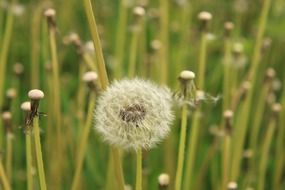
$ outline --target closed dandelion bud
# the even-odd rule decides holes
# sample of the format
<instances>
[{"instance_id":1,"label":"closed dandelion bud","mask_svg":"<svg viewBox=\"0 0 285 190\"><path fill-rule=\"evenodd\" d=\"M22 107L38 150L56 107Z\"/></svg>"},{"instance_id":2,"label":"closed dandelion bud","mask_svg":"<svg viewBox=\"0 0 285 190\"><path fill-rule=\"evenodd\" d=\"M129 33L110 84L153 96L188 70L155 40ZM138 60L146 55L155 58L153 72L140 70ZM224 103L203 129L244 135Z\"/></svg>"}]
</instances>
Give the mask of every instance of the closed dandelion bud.
<instances>
[{"instance_id":1,"label":"closed dandelion bud","mask_svg":"<svg viewBox=\"0 0 285 190\"><path fill-rule=\"evenodd\" d=\"M95 128L109 144L126 149L132 149L136 150L141 148L146 149L150 149L163 139L170 132L170 126L174 118L171 110L172 98L170 90L165 87L160 87L148 81L137 79L116 81L103 92L97 103L97 107L95 111Z\"/></svg>"},{"instance_id":2,"label":"closed dandelion bud","mask_svg":"<svg viewBox=\"0 0 285 190\"><path fill-rule=\"evenodd\" d=\"M232 31L234 28L234 24L231 22L225 22L224 25L224 32L226 37L229 37L230 36Z\"/></svg>"},{"instance_id":3,"label":"closed dandelion bud","mask_svg":"<svg viewBox=\"0 0 285 190\"><path fill-rule=\"evenodd\" d=\"M44 15L47 19L47 21L49 29L54 30L56 30L56 24L55 19L56 11L54 9L50 8L46 10L45 9Z\"/></svg>"},{"instance_id":4,"label":"closed dandelion bud","mask_svg":"<svg viewBox=\"0 0 285 190\"><path fill-rule=\"evenodd\" d=\"M208 31L209 23L209 22L212 18L212 14L208 12L204 11L203 11L198 14L198 18L201 22L201 29L203 32L207 32Z\"/></svg>"},{"instance_id":5,"label":"closed dandelion bud","mask_svg":"<svg viewBox=\"0 0 285 190\"><path fill-rule=\"evenodd\" d=\"M170 178L168 174L164 173L163 173L159 175L158 180L159 189L165 189L169 186L170 180Z\"/></svg>"},{"instance_id":6,"label":"closed dandelion bud","mask_svg":"<svg viewBox=\"0 0 285 190\"><path fill-rule=\"evenodd\" d=\"M90 89L95 90L96 92L97 88L96 83L95 83L98 78L98 77L97 73L93 71L88 71L90 72L86 72L83 76L83 78L82 78L84 82L86 82Z\"/></svg>"},{"instance_id":7,"label":"closed dandelion bud","mask_svg":"<svg viewBox=\"0 0 285 190\"><path fill-rule=\"evenodd\" d=\"M4 126L6 130L6 133L11 133L12 131L12 116L11 112L7 111L6 111L2 113L2 118Z\"/></svg>"},{"instance_id":8,"label":"closed dandelion bud","mask_svg":"<svg viewBox=\"0 0 285 190\"><path fill-rule=\"evenodd\" d=\"M236 190L238 186L236 182L229 182L228 185L227 189L230 190Z\"/></svg>"}]
</instances>

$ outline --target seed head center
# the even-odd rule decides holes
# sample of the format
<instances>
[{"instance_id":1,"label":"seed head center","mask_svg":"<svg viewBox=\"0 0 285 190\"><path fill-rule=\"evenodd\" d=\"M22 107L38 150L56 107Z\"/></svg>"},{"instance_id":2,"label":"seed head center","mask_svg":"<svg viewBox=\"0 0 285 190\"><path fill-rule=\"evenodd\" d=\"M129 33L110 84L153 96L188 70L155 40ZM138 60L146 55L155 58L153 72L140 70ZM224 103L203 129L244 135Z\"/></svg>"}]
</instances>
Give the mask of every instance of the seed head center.
<instances>
[{"instance_id":1,"label":"seed head center","mask_svg":"<svg viewBox=\"0 0 285 190\"><path fill-rule=\"evenodd\" d=\"M137 123L143 120L146 114L146 110L145 110L144 106L143 106L139 104L132 104L134 105L129 105L122 108L119 113L119 117L124 121L130 123Z\"/></svg>"}]
</instances>

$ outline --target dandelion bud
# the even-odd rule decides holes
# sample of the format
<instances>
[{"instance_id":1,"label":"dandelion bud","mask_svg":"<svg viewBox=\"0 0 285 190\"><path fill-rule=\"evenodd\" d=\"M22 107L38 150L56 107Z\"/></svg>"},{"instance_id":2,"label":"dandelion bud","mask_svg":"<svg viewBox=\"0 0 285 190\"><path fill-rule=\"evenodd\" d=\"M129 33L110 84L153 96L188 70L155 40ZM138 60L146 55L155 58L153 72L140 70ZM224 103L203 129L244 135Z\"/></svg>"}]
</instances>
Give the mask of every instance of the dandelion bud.
<instances>
[{"instance_id":1,"label":"dandelion bud","mask_svg":"<svg viewBox=\"0 0 285 190\"><path fill-rule=\"evenodd\" d=\"M7 133L11 133L12 131L12 116L11 112L7 111L6 111L2 113L2 118L4 127L5 127Z\"/></svg>"},{"instance_id":2,"label":"dandelion bud","mask_svg":"<svg viewBox=\"0 0 285 190\"><path fill-rule=\"evenodd\" d=\"M185 70L181 72L178 78L180 82L181 90L181 95L184 100L187 100L192 98L196 99L196 88L193 80L195 79L195 73L191 71Z\"/></svg>"},{"instance_id":3,"label":"dandelion bud","mask_svg":"<svg viewBox=\"0 0 285 190\"><path fill-rule=\"evenodd\" d=\"M282 108L281 104L279 103L274 103L271 108L273 113L272 113L274 117L277 117L280 112L281 112Z\"/></svg>"},{"instance_id":4,"label":"dandelion bud","mask_svg":"<svg viewBox=\"0 0 285 190\"><path fill-rule=\"evenodd\" d=\"M17 63L13 65L13 70L16 76L18 76L22 75L22 74L24 70L24 68L22 64L21 63Z\"/></svg>"},{"instance_id":5,"label":"dandelion bud","mask_svg":"<svg viewBox=\"0 0 285 190\"><path fill-rule=\"evenodd\" d=\"M162 45L161 41L160 41L156 39L152 41L151 44L151 48L155 51L159 50L162 46Z\"/></svg>"},{"instance_id":6,"label":"dandelion bud","mask_svg":"<svg viewBox=\"0 0 285 190\"><path fill-rule=\"evenodd\" d=\"M266 71L266 73L265 80L272 81L274 78L276 74L275 70L272 68L268 68Z\"/></svg>"},{"instance_id":7,"label":"dandelion bud","mask_svg":"<svg viewBox=\"0 0 285 190\"><path fill-rule=\"evenodd\" d=\"M237 57L241 55L243 53L244 47L241 43L235 43L233 46L233 54Z\"/></svg>"},{"instance_id":8,"label":"dandelion bud","mask_svg":"<svg viewBox=\"0 0 285 190\"><path fill-rule=\"evenodd\" d=\"M159 175L158 180L159 187L160 189L164 189L168 187L170 182L170 178L168 174L164 173L163 173Z\"/></svg>"},{"instance_id":9,"label":"dandelion bud","mask_svg":"<svg viewBox=\"0 0 285 190\"><path fill-rule=\"evenodd\" d=\"M41 90L35 89L29 91L28 95L31 100L31 111L29 117L29 118L26 123L27 127L30 124L35 116L39 114L38 113L39 102L43 97L44 99L44 94Z\"/></svg>"},{"instance_id":10,"label":"dandelion bud","mask_svg":"<svg viewBox=\"0 0 285 190\"><path fill-rule=\"evenodd\" d=\"M96 90L96 86L95 82L98 78L98 76L96 72L90 71L88 72L86 72L83 76L83 81L87 83L90 89L92 89Z\"/></svg>"},{"instance_id":11,"label":"dandelion bud","mask_svg":"<svg viewBox=\"0 0 285 190\"><path fill-rule=\"evenodd\" d=\"M28 97L32 100L39 100L43 98L44 98L44 94L41 90L35 89L31 90L28 92Z\"/></svg>"},{"instance_id":12,"label":"dandelion bud","mask_svg":"<svg viewBox=\"0 0 285 190\"><path fill-rule=\"evenodd\" d=\"M207 32L208 30L209 21L212 19L212 14L208 12L204 11L203 11L198 14L198 18L201 22L201 29L203 32Z\"/></svg>"},{"instance_id":13,"label":"dandelion bud","mask_svg":"<svg viewBox=\"0 0 285 190\"><path fill-rule=\"evenodd\" d=\"M21 104L21 109L26 112L32 111L31 110L31 103L28 101L24 102Z\"/></svg>"},{"instance_id":14,"label":"dandelion bud","mask_svg":"<svg viewBox=\"0 0 285 190\"><path fill-rule=\"evenodd\" d=\"M208 12L204 11L200 12L198 15L198 19L202 21L210 21L212 18L212 14Z\"/></svg>"},{"instance_id":15,"label":"dandelion bud","mask_svg":"<svg viewBox=\"0 0 285 190\"><path fill-rule=\"evenodd\" d=\"M136 16L141 17L145 15L145 9L143 7L139 6L135 7L133 10L133 14Z\"/></svg>"},{"instance_id":16,"label":"dandelion bud","mask_svg":"<svg viewBox=\"0 0 285 190\"><path fill-rule=\"evenodd\" d=\"M181 72L179 77L181 80L185 80L186 81L195 79L195 73L191 71L185 70Z\"/></svg>"},{"instance_id":17,"label":"dandelion bud","mask_svg":"<svg viewBox=\"0 0 285 190\"><path fill-rule=\"evenodd\" d=\"M228 190L236 190L238 186L236 182L229 182L228 185L227 189L228 187Z\"/></svg>"},{"instance_id":18,"label":"dandelion bud","mask_svg":"<svg viewBox=\"0 0 285 190\"><path fill-rule=\"evenodd\" d=\"M127 149L132 149L136 150L141 148L148 149L153 147L164 138L170 132L170 125L173 120L173 115L171 110L172 96L170 90L167 88L159 87L151 82L138 79L116 81L103 92L100 98L99 98L95 112L95 129L101 134L105 141L106 141L112 145Z\"/></svg>"},{"instance_id":19,"label":"dandelion bud","mask_svg":"<svg viewBox=\"0 0 285 190\"><path fill-rule=\"evenodd\" d=\"M56 11L54 9L48 8L50 9L45 10L44 15L47 19L47 24L48 22L49 29L54 30L56 30L56 24L55 19Z\"/></svg>"},{"instance_id":20,"label":"dandelion bud","mask_svg":"<svg viewBox=\"0 0 285 190\"><path fill-rule=\"evenodd\" d=\"M13 99L17 96L17 92L16 89L12 88L11 88L6 91L6 95L9 99Z\"/></svg>"},{"instance_id":21,"label":"dandelion bud","mask_svg":"<svg viewBox=\"0 0 285 190\"><path fill-rule=\"evenodd\" d=\"M224 25L225 36L228 37L230 36L232 31L234 28L234 24L231 22L225 22Z\"/></svg>"},{"instance_id":22,"label":"dandelion bud","mask_svg":"<svg viewBox=\"0 0 285 190\"><path fill-rule=\"evenodd\" d=\"M56 11L54 9L50 8L46 10L45 9L44 16L49 17L54 17L56 15Z\"/></svg>"}]
</instances>

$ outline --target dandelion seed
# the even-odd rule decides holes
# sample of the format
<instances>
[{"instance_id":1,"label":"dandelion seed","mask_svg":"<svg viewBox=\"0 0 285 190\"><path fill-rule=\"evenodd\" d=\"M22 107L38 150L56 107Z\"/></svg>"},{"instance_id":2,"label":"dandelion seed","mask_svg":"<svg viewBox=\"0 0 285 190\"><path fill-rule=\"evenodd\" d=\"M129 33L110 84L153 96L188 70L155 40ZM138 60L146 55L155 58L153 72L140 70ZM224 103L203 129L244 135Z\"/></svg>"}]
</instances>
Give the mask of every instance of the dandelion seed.
<instances>
[{"instance_id":1,"label":"dandelion seed","mask_svg":"<svg viewBox=\"0 0 285 190\"><path fill-rule=\"evenodd\" d=\"M98 101L95 113L95 128L103 137L107 142L113 145L127 149L134 149L136 150L140 148L148 149L153 147L169 133L171 124L173 120L173 115L171 109L171 94L168 88L159 87L150 82L139 79L126 80L116 81L104 92L102 94Z\"/></svg>"}]
</instances>

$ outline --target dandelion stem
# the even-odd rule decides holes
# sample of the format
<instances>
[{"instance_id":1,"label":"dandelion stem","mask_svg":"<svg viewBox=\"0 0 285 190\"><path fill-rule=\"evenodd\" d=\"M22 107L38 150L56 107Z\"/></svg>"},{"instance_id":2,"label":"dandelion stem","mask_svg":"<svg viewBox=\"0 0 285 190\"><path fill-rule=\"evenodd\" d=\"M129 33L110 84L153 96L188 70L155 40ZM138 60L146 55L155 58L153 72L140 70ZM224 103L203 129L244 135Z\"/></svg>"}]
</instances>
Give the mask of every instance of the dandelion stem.
<instances>
[{"instance_id":1,"label":"dandelion stem","mask_svg":"<svg viewBox=\"0 0 285 190\"><path fill-rule=\"evenodd\" d=\"M93 12L92 5L90 0L84 0L84 4L85 10L87 17L89 26L91 33L92 38L95 48L96 58L96 62L98 65L98 73L101 84L103 89L106 89L108 85L108 78L105 66L105 64L102 50L98 32L97 27L96 21Z\"/></svg>"},{"instance_id":2,"label":"dandelion stem","mask_svg":"<svg viewBox=\"0 0 285 190\"><path fill-rule=\"evenodd\" d=\"M115 170L115 174L117 179L118 185L118 189L120 190L122 190L126 189L124 187L125 183L124 180L122 164L120 152L119 152L118 148L111 147L113 163L114 163L113 165Z\"/></svg>"},{"instance_id":3,"label":"dandelion stem","mask_svg":"<svg viewBox=\"0 0 285 190\"><path fill-rule=\"evenodd\" d=\"M251 88L249 91L241 108L241 111L239 115L239 119L236 120L240 122L236 122L235 125L237 126L233 127L238 130L236 131L234 138L233 136L235 142L233 146L235 146L231 149L236 151L233 152L232 158L231 173L231 179L232 181L236 181L239 175L241 161L243 148L247 129L248 125L251 107L251 102L253 98L254 92L254 88ZM262 44L262 39L264 34L265 26L267 21L267 17L269 10L271 2L271 0L265 0L262 9L257 32L256 41L255 45L252 60L252 64L249 73L249 80L251 80L251 86L255 87L258 69L260 57L260 52Z\"/></svg>"},{"instance_id":4,"label":"dandelion stem","mask_svg":"<svg viewBox=\"0 0 285 190\"><path fill-rule=\"evenodd\" d=\"M228 37L225 39L224 56L224 79L223 96L223 110L229 109L230 99L230 86L231 86L230 82L231 74L230 76L231 67L230 63L231 49L231 43L230 38L229 40Z\"/></svg>"},{"instance_id":5,"label":"dandelion stem","mask_svg":"<svg viewBox=\"0 0 285 190\"><path fill-rule=\"evenodd\" d=\"M200 115L199 108L194 112L192 124L190 132L190 136L189 138L190 140L188 144L187 155L187 159L185 171L185 178L184 176L185 181L185 185L183 189L191 189L193 178L193 172L194 168L196 151L198 138L199 130Z\"/></svg>"},{"instance_id":6,"label":"dandelion stem","mask_svg":"<svg viewBox=\"0 0 285 190\"><path fill-rule=\"evenodd\" d=\"M142 190L142 150L140 149L138 149L136 153L137 160L136 165L136 190Z\"/></svg>"},{"instance_id":7,"label":"dandelion stem","mask_svg":"<svg viewBox=\"0 0 285 190\"><path fill-rule=\"evenodd\" d=\"M13 154L13 135L10 131L9 133L8 131L6 139L7 145L6 163L6 171L8 179L11 181L12 177L12 170Z\"/></svg>"},{"instance_id":8,"label":"dandelion stem","mask_svg":"<svg viewBox=\"0 0 285 190\"><path fill-rule=\"evenodd\" d=\"M26 162L27 166L26 164L27 169L26 167L27 173L27 188L28 190L32 190L33 188L33 182L32 167L33 169L32 162L32 151L31 138L31 134L30 130L28 130L25 132L26 140Z\"/></svg>"},{"instance_id":9,"label":"dandelion stem","mask_svg":"<svg viewBox=\"0 0 285 190\"><path fill-rule=\"evenodd\" d=\"M137 46L138 42L138 38L139 32L137 31L133 31L132 39L131 40L130 51L131 51L130 53L129 62L128 77L131 78L135 75L136 65L137 50L138 44Z\"/></svg>"},{"instance_id":10,"label":"dandelion stem","mask_svg":"<svg viewBox=\"0 0 285 190\"><path fill-rule=\"evenodd\" d=\"M168 1L162 0L160 0L160 11L161 25L160 36L162 44L162 46L160 50L160 59L161 66L160 64L161 70L161 74L160 79L162 84L166 84L167 83L168 69L168 45L169 41L168 36Z\"/></svg>"},{"instance_id":11,"label":"dandelion stem","mask_svg":"<svg viewBox=\"0 0 285 190\"><path fill-rule=\"evenodd\" d=\"M182 177L183 171L185 150L186 138L187 120L187 105L183 105L182 109L181 118L182 119L181 124L181 128L179 145L179 149L177 166L175 184L175 190L180 190L181 188L182 181Z\"/></svg>"},{"instance_id":12,"label":"dandelion stem","mask_svg":"<svg viewBox=\"0 0 285 190\"><path fill-rule=\"evenodd\" d=\"M199 89L204 90L205 73L206 63L206 57L207 41L207 32L205 32L203 31L201 35L200 49L199 52L199 60L198 67L199 65L198 72L198 85Z\"/></svg>"},{"instance_id":13,"label":"dandelion stem","mask_svg":"<svg viewBox=\"0 0 285 190\"><path fill-rule=\"evenodd\" d=\"M94 110L95 104L95 92L91 92L90 96L90 100L88 110L86 122L82 133L81 136L78 148L75 173L73 177L72 185L71 189L74 190L78 189L79 182L82 170L82 168L85 156L86 148L87 148L88 138L90 132L92 121L92 114Z\"/></svg>"},{"instance_id":14,"label":"dandelion stem","mask_svg":"<svg viewBox=\"0 0 285 190\"><path fill-rule=\"evenodd\" d=\"M38 170L39 176L40 186L41 190L46 190L46 183L44 170L44 166L43 162L41 146L40 137L39 121L39 117L37 116L35 116L33 120L34 139L35 145L36 157Z\"/></svg>"},{"instance_id":15,"label":"dandelion stem","mask_svg":"<svg viewBox=\"0 0 285 190\"><path fill-rule=\"evenodd\" d=\"M11 189L10 186L8 179L4 170L3 164L1 159L0 164L0 176L5 190L10 190Z\"/></svg>"},{"instance_id":16,"label":"dandelion stem","mask_svg":"<svg viewBox=\"0 0 285 190\"><path fill-rule=\"evenodd\" d=\"M267 129L265 133L264 141L263 141L264 143L262 147L260 159L258 176L257 183L257 190L264 190L264 183L265 179L266 169L268 165L268 155L270 147L270 146L275 129L276 122L276 118L271 118L271 119L268 126L267 125Z\"/></svg>"},{"instance_id":17,"label":"dandelion stem","mask_svg":"<svg viewBox=\"0 0 285 190\"><path fill-rule=\"evenodd\" d=\"M119 11L118 25L117 29L116 38L115 55L116 59L116 75L121 78L123 70L122 72L123 65L122 65L124 58L124 50L126 38L126 33L125 35L127 22L128 11L127 9L125 0L120 0Z\"/></svg>"},{"instance_id":18,"label":"dandelion stem","mask_svg":"<svg viewBox=\"0 0 285 190\"><path fill-rule=\"evenodd\" d=\"M10 44L12 33L14 20L13 11L8 11L7 20L6 19L6 24L3 36L3 39L1 43L2 44L0 54L0 108L2 108L4 91L5 79L6 74L7 58ZM13 3L11 4L14 4L14 0L12 1Z\"/></svg>"}]
</instances>

